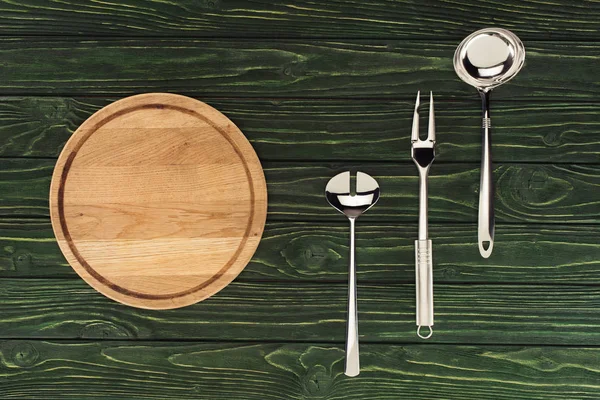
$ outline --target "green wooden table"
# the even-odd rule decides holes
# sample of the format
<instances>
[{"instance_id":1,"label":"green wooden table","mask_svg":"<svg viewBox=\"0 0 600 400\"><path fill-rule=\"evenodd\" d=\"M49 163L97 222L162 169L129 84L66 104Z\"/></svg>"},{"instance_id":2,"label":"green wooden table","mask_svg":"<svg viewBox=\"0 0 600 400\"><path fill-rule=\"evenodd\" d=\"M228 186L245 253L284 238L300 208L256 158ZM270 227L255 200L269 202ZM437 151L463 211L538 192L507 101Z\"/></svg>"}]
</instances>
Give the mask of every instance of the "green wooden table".
<instances>
[{"instance_id":1,"label":"green wooden table","mask_svg":"<svg viewBox=\"0 0 600 400\"><path fill-rule=\"evenodd\" d=\"M337 1L145 0L0 0L0 348L0 399L562 399L600 399L600 2L556 0ZM206 301L183 309L159 312L129 308L102 297L77 277L62 257L51 231L48 209L48 190L55 159L72 132L93 112L119 98L149 91L175 92L199 98L222 111L247 134L263 162L271 200L264 238L252 262L233 284ZM515 79L492 94L497 230L493 256L481 259L476 245L480 147L479 101L475 91L455 77L451 58L458 43L469 33L486 25L510 28L522 38L527 50L526 66ZM430 178L430 231L434 244L436 332L426 343L415 337L413 241L417 233L417 172L410 158L409 135L416 90L435 92L438 153ZM357 379L343 376L348 238L347 222L327 205L322 192L329 177L348 168L363 170L377 178L382 190L381 202L359 221L357 245L362 373Z\"/></svg>"}]
</instances>

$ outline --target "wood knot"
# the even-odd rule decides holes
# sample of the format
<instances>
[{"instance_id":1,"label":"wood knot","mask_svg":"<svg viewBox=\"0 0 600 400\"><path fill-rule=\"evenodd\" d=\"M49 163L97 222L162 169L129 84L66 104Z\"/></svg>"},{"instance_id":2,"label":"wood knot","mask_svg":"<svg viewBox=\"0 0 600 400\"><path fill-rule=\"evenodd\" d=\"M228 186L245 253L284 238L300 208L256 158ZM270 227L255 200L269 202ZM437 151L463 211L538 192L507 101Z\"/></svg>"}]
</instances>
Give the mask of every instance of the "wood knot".
<instances>
[{"instance_id":1,"label":"wood knot","mask_svg":"<svg viewBox=\"0 0 600 400\"><path fill-rule=\"evenodd\" d=\"M568 130L564 131L559 127L552 129L548 129L548 133L543 137L543 141L547 146L552 147L557 147L561 145L564 140L564 136L568 136L572 135L575 136L579 135L579 132L574 130Z\"/></svg>"},{"instance_id":2,"label":"wood knot","mask_svg":"<svg viewBox=\"0 0 600 400\"><path fill-rule=\"evenodd\" d=\"M296 78L304 76L306 71L306 67L304 63L302 62L291 62L293 63L286 64L282 69L282 74L286 77L292 78Z\"/></svg>"},{"instance_id":3,"label":"wood knot","mask_svg":"<svg viewBox=\"0 0 600 400\"><path fill-rule=\"evenodd\" d=\"M444 277L445 278L454 278L461 274L459 272L456 268L452 267L447 267L442 269L442 274Z\"/></svg>"},{"instance_id":4,"label":"wood knot","mask_svg":"<svg viewBox=\"0 0 600 400\"><path fill-rule=\"evenodd\" d=\"M205 0L201 2L203 8L212 9L220 9L221 7L221 1L219 0Z\"/></svg>"},{"instance_id":5,"label":"wood knot","mask_svg":"<svg viewBox=\"0 0 600 400\"><path fill-rule=\"evenodd\" d=\"M126 329L122 327L116 325L110 322L94 322L88 324L81 329L79 336L80 338L93 339L118 338L132 337L133 335Z\"/></svg>"},{"instance_id":6,"label":"wood knot","mask_svg":"<svg viewBox=\"0 0 600 400\"><path fill-rule=\"evenodd\" d=\"M309 272L314 272L323 270L325 266L329 267L342 257L333 250L327 247L328 242L324 242L322 238L316 238L311 236L292 239L289 243L281 252L281 254L289 265L295 269L304 273Z\"/></svg>"},{"instance_id":7,"label":"wood knot","mask_svg":"<svg viewBox=\"0 0 600 400\"><path fill-rule=\"evenodd\" d=\"M499 188L506 187L510 188L510 196L519 204L526 204L529 206L546 206L560 202L571 193L573 188L571 183L566 180L550 176L547 169L543 167L522 166L524 167L510 167L506 171L500 178L497 184ZM508 179L508 184L501 182ZM507 195L501 193L501 198Z\"/></svg>"},{"instance_id":8,"label":"wood knot","mask_svg":"<svg viewBox=\"0 0 600 400\"><path fill-rule=\"evenodd\" d=\"M29 270L31 266L32 262L32 258L31 254L25 251L18 251L13 254L13 263L15 270L21 272Z\"/></svg>"},{"instance_id":9,"label":"wood knot","mask_svg":"<svg viewBox=\"0 0 600 400\"><path fill-rule=\"evenodd\" d=\"M539 364L541 369L547 371L551 371L555 369L557 365L554 361L546 357L543 357L543 358Z\"/></svg>"},{"instance_id":10,"label":"wood knot","mask_svg":"<svg viewBox=\"0 0 600 400\"><path fill-rule=\"evenodd\" d=\"M302 381L302 387L305 398L309 399L326 398L333 384L333 379L331 375L325 367L321 365L317 365L310 368L306 373Z\"/></svg>"},{"instance_id":11,"label":"wood knot","mask_svg":"<svg viewBox=\"0 0 600 400\"><path fill-rule=\"evenodd\" d=\"M61 126L65 126L65 121L69 119L69 114L71 113L72 105L72 101L66 100L58 100L54 98L44 99L46 98L38 98L34 99L30 99L23 103L24 108L31 110L31 117L35 120L49 124L56 123Z\"/></svg>"},{"instance_id":12,"label":"wood knot","mask_svg":"<svg viewBox=\"0 0 600 400\"><path fill-rule=\"evenodd\" d=\"M19 367L24 368L30 367L35 364L39 357L39 352L31 343L27 342L20 342L15 345L12 349L11 354L11 359L14 365Z\"/></svg>"}]
</instances>

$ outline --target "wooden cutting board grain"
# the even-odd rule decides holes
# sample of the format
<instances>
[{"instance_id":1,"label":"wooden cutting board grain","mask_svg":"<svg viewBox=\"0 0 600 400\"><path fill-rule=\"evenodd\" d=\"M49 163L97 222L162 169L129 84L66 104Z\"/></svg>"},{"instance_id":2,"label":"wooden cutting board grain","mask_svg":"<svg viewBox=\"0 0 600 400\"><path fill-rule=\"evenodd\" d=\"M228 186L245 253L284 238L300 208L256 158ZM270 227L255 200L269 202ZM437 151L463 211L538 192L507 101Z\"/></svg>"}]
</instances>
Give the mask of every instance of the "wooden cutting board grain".
<instances>
[{"instance_id":1,"label":"wooden cutting board grain","mask_svg":"<svg viewBox=\"0 0 600 400\"><path fill-rule=\"evenodd\" d=\"M189 97L162 93L152 93L129 97L106 106L85 121L69 140L59 157L52 179L50 197L52 225L62 251L73 268L87 283L106 296L130 306L153 309L169 309L189 305L209 297L230 283L244 268L256 250L264 228L267 206L266 182L258 157L242 133L227 117L208 105Z\"/></svg>"}]
</instances>

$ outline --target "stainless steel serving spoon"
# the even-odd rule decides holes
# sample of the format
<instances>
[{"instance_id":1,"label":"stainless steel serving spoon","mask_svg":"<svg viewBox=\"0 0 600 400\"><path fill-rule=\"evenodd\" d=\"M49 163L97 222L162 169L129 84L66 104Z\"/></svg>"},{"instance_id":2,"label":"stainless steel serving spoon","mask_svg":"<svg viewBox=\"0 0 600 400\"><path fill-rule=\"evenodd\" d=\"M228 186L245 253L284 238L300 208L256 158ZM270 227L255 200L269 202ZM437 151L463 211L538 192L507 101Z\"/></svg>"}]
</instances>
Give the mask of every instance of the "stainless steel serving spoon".
<instances>
[{"instance_id":1,"label":"stainless steel serving spoon","mask_svg":"<svg viewBox=\"0 0 600 400\"><path fill-rule=\"evenodd\" d=\"M350 243L348 315L346 345L346 354L345 375L350 376L356 376L360 373L359 354L356 289L355 241L355 220L374 205L379 200L380 190L375 179L365 173L357 172L356 181L356 195L351 195L350 180L351 176L349 171L339 174L330 179L326 187L326 197L329 204L347 217L350 222Z\"/></svg>"},{"instance_id":2,"label":"stainless steel serving spoon","mask_svg":"<svg viewBox=\"0 0 600 400\"><path fill-rule=\"evenodd\" d=\"M459 77L465 82L473 86L479 91L482 102L482 150L478 226L478 244L481 256L487 258L491 255L494 242L494 188L492 172L491 145L491 125L489 105L491 90L513 78L522 68L525 58L525 49L523 44L517 36L508 30L497 28L487 28L475 32L464 39L458 47L454 56L454 68Z\"/></svg>"}]
</instances>

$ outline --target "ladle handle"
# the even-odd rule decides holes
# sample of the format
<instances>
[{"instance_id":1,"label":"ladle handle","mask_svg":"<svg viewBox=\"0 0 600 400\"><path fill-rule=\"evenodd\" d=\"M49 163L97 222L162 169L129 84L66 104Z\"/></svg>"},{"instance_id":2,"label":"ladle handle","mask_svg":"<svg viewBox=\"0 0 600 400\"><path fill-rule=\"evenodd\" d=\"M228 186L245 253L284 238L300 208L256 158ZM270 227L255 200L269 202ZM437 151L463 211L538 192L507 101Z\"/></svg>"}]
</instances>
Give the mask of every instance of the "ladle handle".
<instances>
[{"instance_id":1,"label":"ladle handle","mask_svg":"<svg viewBox=\"0 0 600 400\"><path fill-rule=\"evenodd\" d=\"M494 188L491 149L491 122L489 108L490 91L480 91L482 102L482 153L479 202L478 229L478 244L481 256L487 258L491 255L494 241L495 220L494 211Z\"/></svg>"},{"instance_id":2,"label":"ladle handle","mask_svg":"<svg viewBox=\"0 0 600 400\"><path fill-rule=\"evenodd\" d=\"M346 346L346 354L345 375L352 377L356 376L360 373L359 354L358 327L356 277L355 250L355 219L350 217L350 252L349 275L348 306Z\"/></svg>"}]
</instances>

